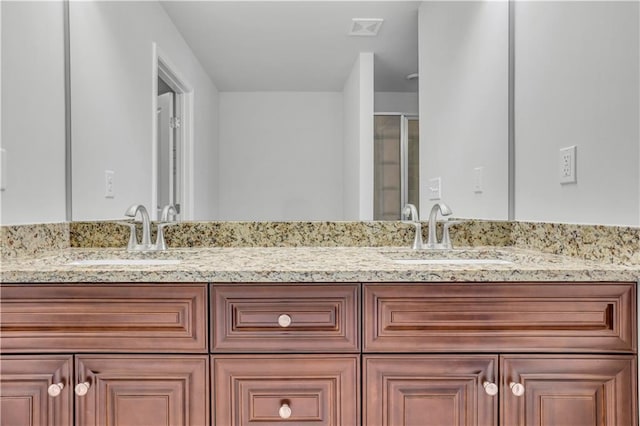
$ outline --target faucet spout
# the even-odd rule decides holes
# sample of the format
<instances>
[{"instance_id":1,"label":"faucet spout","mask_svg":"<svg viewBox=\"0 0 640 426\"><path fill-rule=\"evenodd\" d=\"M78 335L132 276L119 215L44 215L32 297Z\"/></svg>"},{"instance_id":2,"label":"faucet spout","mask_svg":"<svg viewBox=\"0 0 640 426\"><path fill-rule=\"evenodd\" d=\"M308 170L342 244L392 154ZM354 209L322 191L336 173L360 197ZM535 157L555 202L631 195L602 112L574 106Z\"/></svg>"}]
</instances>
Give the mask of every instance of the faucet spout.
<instances>
[{"instance_id":1,"label":"faucet spout","mask_svg":"<svg viewBox=\"0 0 640 426\"><path fill-rule=\"evenodd\" d=\"M436 234L436 224L438 212L443 216L447 216L452 214L452 212L448 205L444 203L436 203L432 208L430 212L428 226L428 231L427 248L434 249L439 247L439 246Z\"/></svg>"},{"instance_id":2,"label":"faucet spout","mask_svg":"<svg viewBox=\"0 0 640 426\"><path fill-rule=\"evenodd\" d=\"M147 250L152 248L150 237L151 233L151 226L149 217L148 213L146 209L143 205L133 205L129 207L125 213L126 216L135 218L139 211L142 219L143 232L141 245L140 243L139 247L143 250Z\"/></svg>"}]
</instances>

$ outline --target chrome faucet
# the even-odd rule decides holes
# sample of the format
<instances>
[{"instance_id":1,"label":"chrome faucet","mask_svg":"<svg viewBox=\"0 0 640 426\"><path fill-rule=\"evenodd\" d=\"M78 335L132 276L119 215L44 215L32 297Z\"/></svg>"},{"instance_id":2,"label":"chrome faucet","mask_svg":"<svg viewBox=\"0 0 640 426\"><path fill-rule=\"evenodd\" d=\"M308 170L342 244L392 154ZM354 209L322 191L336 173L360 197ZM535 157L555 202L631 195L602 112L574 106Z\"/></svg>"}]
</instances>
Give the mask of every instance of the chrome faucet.
<instances>
[{"instance_id":1,"label":"chrome faucet","mask_svg":"<svg viewBox=\"0 0 640 426\"><path fill-rule=\"evenodd\" d=\"M436 203L432 208L430 212L428 226L428 238L426 248L431 249L436 249L451 248L449 241L448 247L444 247L445 240L449 240L448 235L446 239L443 232L443 242L439 243L437 239L436 230L436 223L438 212L439 211L442 216L447 216L452 214L451 209L444 203ZM447 229L448 232L448 226Z\"/></svg>"},{"instance_id":2,"label":"chrome faucet","mask_svg":"<svg viewBox=\"0 0 640 426\"><path fill-rule=\"evenodd\" d=\"M157 224L157 234L155 248L157 250L166 250L167 247L164 236L164 228L168 226L176 224L176 222L170 221L169 217L170 215L175 218L177 215L177 211L174 205L166 205L163 209L161 215L161 222Z\"/></svg>"},{"instance_id":3,"label":"chrome faucet","mask_svg":"<svg viewBox=\"0 0 640 426\"><path fill-rule=\"evenodd\" d=\"M146 208L142 205L134 205L130 206L125 213L126 216L134 218L136 217L138 212L140 212L142 220L142 239L141 243L138 243L135 231L135 226L131 227L131 233L128 245L128 251L138 251L153 250L154 248L150 239L151 229L149 216Z\"/></svg>"},{"instance_id":4,"label":"chrome faucet","mask_svg":"<svg viewBox=\"0 0 640 426\"><path fill-rule=\"evenodd\" d=\"M415 227L415 234L414 241L412 247L415 251L423 248L422 232L421 225L416 207L412 204L406 204L402 211L402 215L407 218L409 222Z\"/></svg>"},{"instance_id":5,"label":"chrome faucet","mask_svg":"<svg viewBox=\"0 0 640 426\"><path fill-rule=\"evenodd\" d=\"M142 241L138 244L136 233L136 228L135 223L125 222L117 222L130 227L130 236L127 248L128 251L157 251L166 250L167 247L164 236L164 227L178 223L169 219L170 216L177 217L177 209L172 205L168 205L163 208L161 215L161 221L157 225L157 233L155 245L151 243L151 224L147 210L143 205L132 205L125 213L126 216L135 218L140 211L142 222Z\"/></svg>"}]
</instances>

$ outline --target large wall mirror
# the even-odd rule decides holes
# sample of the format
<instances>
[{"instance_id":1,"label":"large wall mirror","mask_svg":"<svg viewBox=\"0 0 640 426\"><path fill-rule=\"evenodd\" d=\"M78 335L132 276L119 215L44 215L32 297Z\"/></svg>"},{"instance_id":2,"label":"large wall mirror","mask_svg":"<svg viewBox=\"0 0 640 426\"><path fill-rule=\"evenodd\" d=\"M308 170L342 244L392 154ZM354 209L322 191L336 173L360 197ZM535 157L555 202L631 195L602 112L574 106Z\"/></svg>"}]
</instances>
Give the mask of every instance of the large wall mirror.
<instances>
[{"instance_id":1,"label":"large wall mirror","mask_svg":"<svg viewBox=\"0 0 640 426\"><path fill-rule=\"evenodd\" d=\"M164 203L180 203L182 218L196 220L371 220L381 211L391 220L396 203L385 211L382 191L393 193L392 200L415 199L423 219L434 202L445 200L459 217L640 226L639 35L639 2L437 1L326 1L1 2L2 27L2 224L62 221L69 209L72 220L119 219L128 205L142 202L155 214ZM388 124L395 118L416 117L419 123L417 148L386 152L373 146L404 125ZM576 182L561 182L560 149L576 146ZM396 172L410 150L414 172ZM401 173L413 195L400 197ZM70 142L70 158L65 159L65 143ZM67 172L71 190L64 192Z\"/></svg>"}]
</instances>

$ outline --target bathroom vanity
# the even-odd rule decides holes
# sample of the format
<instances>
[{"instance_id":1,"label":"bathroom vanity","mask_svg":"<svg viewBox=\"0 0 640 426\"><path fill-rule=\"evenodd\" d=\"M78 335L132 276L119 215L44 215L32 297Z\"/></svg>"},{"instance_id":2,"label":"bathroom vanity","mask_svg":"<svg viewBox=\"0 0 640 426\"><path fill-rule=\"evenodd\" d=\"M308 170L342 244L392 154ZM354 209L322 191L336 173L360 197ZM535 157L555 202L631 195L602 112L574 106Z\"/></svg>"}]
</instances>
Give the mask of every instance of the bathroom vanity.
<instances>
[{"instance_id":1,"label":"bathroom vanity","mask_svg":"<svg viewBox=\"0 0 640 426\"><path fill-rule=\"evenodd\" d=\"M351 425L520 425L581 424L632 425L638 423L637 400L637 268L603 264L509 249L493 253L511 261L503 264L398 264L387 259L412 255L410 250L369 248L250 248L175 250L162 255L182 260L179 264L70 266L71 260L115 257L116 250L69 250L46 259L15 260L3 265L2 308L2 424L111 425L282 425L286 424Z\"/></svg>"}]
</instances>

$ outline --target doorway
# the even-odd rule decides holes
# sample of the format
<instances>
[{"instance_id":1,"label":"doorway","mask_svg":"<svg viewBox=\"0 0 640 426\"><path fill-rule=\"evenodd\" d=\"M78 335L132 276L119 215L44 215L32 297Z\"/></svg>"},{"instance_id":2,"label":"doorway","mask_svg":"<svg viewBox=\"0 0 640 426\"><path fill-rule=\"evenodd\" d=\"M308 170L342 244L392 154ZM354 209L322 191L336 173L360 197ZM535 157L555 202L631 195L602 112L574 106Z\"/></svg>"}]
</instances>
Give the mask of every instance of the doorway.
<instances>
[{"instance_id":1,"label":"doorway","mask_svg":"<svg viewBox=\"0 0 640 426\"><path fill-rule=\"evenodd\" d=\"M158 221L161 212L166 205L174 205L178 213L177 220L193 220L193 104L193 90L180 73L177 67L168 60L154 43L153 66L154 79L153 96L153 141L152 150L153 154L152 173L152 218Z\"/></svg>"},{"instance_id":2,"label":"doorway","mask_svg":"<svg viewBox=\"0 0 640 426\"><path fill-rule=\"evenodd\" d=\"M170 88L166 82L159 77L158 81L157 116L157 199L156 207L158 216L164 207L169 204L176 206L176 211L180 212L180 193L179 189L182 185L180 181L180 162L181 154L177 140L179 136L176 131L180 124L179 118L175 112L175 103L176 93Z\"/></svg>"}]
</instances>

